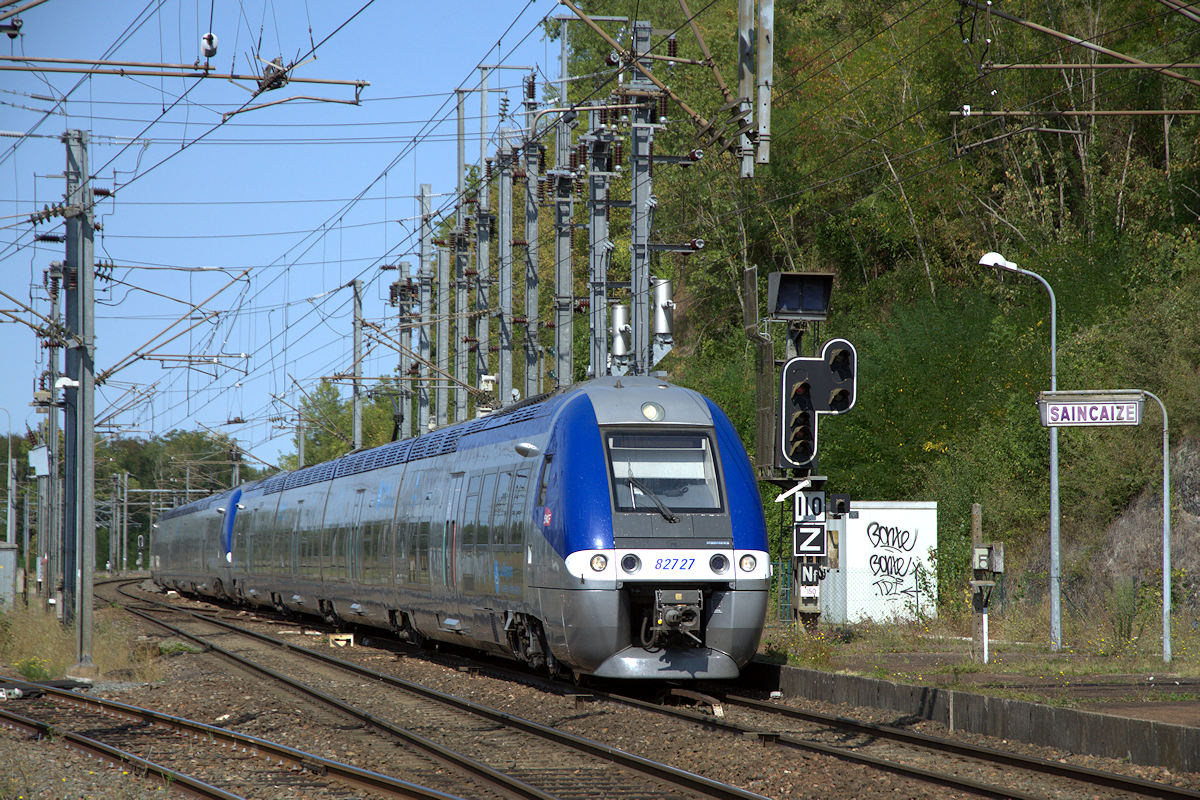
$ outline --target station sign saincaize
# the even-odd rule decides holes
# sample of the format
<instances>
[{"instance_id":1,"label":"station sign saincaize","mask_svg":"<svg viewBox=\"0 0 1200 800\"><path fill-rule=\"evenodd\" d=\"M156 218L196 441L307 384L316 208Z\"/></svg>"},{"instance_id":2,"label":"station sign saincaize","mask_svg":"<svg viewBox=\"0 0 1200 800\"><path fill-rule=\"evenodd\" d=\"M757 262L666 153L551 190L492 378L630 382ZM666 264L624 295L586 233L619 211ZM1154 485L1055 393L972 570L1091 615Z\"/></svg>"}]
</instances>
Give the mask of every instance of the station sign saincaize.
<instances>
[{"instance_id":1,"label":"station sign saincaize","mask_svg":"<svg viewBox=\"0 0 1200 800\"><path fill-rule=\"evenodd\" d=\"M1121 391L1057 392L1042 392L1038 402L1041 424L1046 427L1140 425L1145 396L1140 392L1125 390Z\"/></svg>"}]
</instances>

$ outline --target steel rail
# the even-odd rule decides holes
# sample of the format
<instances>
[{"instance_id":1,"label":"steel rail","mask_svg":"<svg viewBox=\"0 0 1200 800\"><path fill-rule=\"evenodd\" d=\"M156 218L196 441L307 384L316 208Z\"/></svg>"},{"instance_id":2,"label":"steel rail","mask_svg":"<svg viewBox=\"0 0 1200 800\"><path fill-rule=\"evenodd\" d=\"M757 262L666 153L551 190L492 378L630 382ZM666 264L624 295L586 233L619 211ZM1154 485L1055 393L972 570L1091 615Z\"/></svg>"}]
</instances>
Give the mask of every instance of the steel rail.
<instances>
[{"instance_id":1,"label":"steel rail","mask_svg":"<svg viewBox=\"0 0 1200 800\"><path fill-rule=\"evenodd\" d=\"M57 738L85 752L115 764L126 764L148 774L154 774L162 779L173 789L204 800L247 800L243 796L233 794L186 774L171 769L81 734L61 730L43 722L0 709L0 725L11 728L18 728L41 738Z\"/></svg>"},{"instance_id":2,"label":"steel rail","mask_svg":"<svg viewBox=\"0 0 1200 800\"><path fill-rule=\"evenodd\" d=\"M236 665L281 683L316 701L354 718L370 727L384 732L423 752L445 766L480 779L507 796L535 800L558 800L554 796L476 760L456 752L416 733L392 724L381 718L297 680L255 663L201 637L187 632L146 612L126 607L126 611L194 642L206 649L222 656ZM231 627L202 615L182 609L170 609L194 616L200 621L222 627ZM287 643L276 641L282 647L289 647Z\"/></svg>"},{"instance_id":3,"label":"steel rail","mask_svg":"<svg viewBox=\"0 0 1200 800\"><path fill-rule=\"evenodd\" d=\"M105 714L167 727L189 734L200 734L236 748L273 758L280 762L312 771L317 768L322 773L370 789L416 800L464 800L459 796L446 793L255 736L117 701L87 696L36 682L29 683L53 699L63 703L72 704Z\"/></svg>"},{"instance_id":4,"label":"steel rail","mask_svg":"<svg viewBox=\"0 0 1200 800\"><path fill-rule=\"evenodd\" d=\"M174 611L191 615L207 623L215 625L359 675L484 718L590 755L606 759L654 778L666 781L721 800L766 800L763 796L615 748L585 737L563 731L513 715L409 681L298 646L271 636L242 628L236 625L188 610L175 608L166 604L156 603ZM158 624L171 627L167 623L131 609L126 609ZM189 635L204 646L219 650L216 645ZM292 680L282 676L285 681Z\"/></svg>"},{"instance_id":5,"label":"steel rail","mask_svg":"<svg viewBox=\"0 0 1200 800\"><path fill-rule=\"evenodd\" d=\"M856 720L797 709L734 695L725 695L720 698L724 705L742 705L756 710L886 738L925 748L1055 776L1083 783L1089 783L1140 795L1178 800L1195 800L1200 797L1200 792L1137 778L1025 756ZM996 798L1041 798L1041 794L1027 794L1008 787L997 786L882 759L845 748L817 743L786 733L764 731L700 713L668 707L661 704L614 693L596 692L595 696L673 717L687 719L742 735L756 734L765 742L824 753L845 760L863 763L922 780Z\"/></svg>"},{"instance_id":6,"label":"steel rail","mask_svg":"<svg viewBox=\"0 0 1200 800\"><path fill-rule=\"evenodd\" d=\"M844 717L797 709L737 695L727 695L722 698L727 705L735 705L806 721L822 724L969 757L1054 775L1131 793L1174 800L1198 800L1200 792L1147 780L1010 752L901 729L891 726L864 722Z\"/></svg>"}]
</instances>

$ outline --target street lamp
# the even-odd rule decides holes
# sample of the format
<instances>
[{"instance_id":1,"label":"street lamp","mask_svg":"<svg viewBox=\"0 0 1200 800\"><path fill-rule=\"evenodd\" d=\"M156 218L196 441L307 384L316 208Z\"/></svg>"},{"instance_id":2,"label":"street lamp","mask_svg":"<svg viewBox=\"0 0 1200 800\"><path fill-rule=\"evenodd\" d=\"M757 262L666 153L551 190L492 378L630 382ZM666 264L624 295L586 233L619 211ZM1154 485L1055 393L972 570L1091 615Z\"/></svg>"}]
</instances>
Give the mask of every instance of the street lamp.
<instances>
[{"instance_id":1,"label":"street lamp","mask_svg":"<svg viewBox=\"0 0 1200 800\"><path fill-rule=\"evenodd\" d=\"M1061 610L1060 523L1058 472L1058 438L1057 427L1050 427L1050 590L1051 612L1051 649L1056 652L1062 648ZM1040 282L1047 291L1050 299L1051 345L1050 388L1052 392L1057 390L1056 371L1056 298L1048 282L1038 274L1020 267L997 252L987 252L979 261L980 265L1003 270L1031 277Z\"/></svg>"}]
</instances>

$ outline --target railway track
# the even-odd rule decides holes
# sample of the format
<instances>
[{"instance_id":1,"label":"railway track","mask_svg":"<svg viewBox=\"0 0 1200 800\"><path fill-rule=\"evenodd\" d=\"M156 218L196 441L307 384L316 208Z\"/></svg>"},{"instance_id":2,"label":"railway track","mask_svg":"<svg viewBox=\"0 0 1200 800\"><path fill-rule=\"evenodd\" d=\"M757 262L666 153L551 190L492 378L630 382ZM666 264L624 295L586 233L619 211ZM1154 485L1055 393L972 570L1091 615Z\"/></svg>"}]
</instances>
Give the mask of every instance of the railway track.
<instances>
[{"instance_id":1,"label":"railway track","mask_svg":"<svg viewBox=\"0 0 1200 800\"><path fill-rule=\"evenodd\" d=\"M40 737L57 736L105 760L129 765L142 774L158 777L168 787L185 789L188 794L208 798L236 798L241 796L218 786L255 786L254 797L270 797L277 791L280 797L350 798L387 796L423 800L463 800L459 797L254 736L136 706L38 684L28 684L42 695L23 705L24 715L0 709L0 721L9 727L22 729ZM368 795L346 791L346 784L368 791ZM171 764L186 764L191 772L173 768Z\"/></svg>"},{"instance_id":2,"label":"railway track","mask_svg":"<svg viewBox=\"0 0 1200 800\"><path fill-rule=\"evenodd\" d=\"M472 778L489 784L504 796L560 800L586 800L599 797L633 800L708 798L720 800L764 800L763 796L619 749L327 655L216 618L159 604L155 613L127 606L126 610L163 627L324 706ZM370 712L349 701L365 685L386 686L391 692L374 694ZM169 622L160 616L165 611L179 618Z\"/></svg>"},{"instance_id":3,"label":"railway track","mask_svg":"<svg viewBox=\"0 0 1200 800\"><path fill-rule=\"evenodd\" d=\"M684 726L737 735L744 742L754 740L777 749L789 748L860 765L870 770L884 771L926 784L944 787L973 796L1025 798L1030 797L1125 797L1200 798L1200 792L1127 776L929 736L898 728L815 713L728 693L706 698L685 692L686 698L722 712L722 717L677 707L683 697L677 692L665 703L590 688L585 695L578 687L536 679L529 672L509 669L467 658L437 656L440 663L522 684L535 684L543 690L574 697L577 705L586 697L633 706L653 715L669 717ZM363 678L390 684L394 677L350 664ZM274 647L311 655L307 649L260 635ZM344 669L342 659L315 653L314 657ZM588 714L598 714L605 703L593 703ZM422 687L415 691L442 693Z\"/></svg>"},{"instance_id":4,"label":"railway track","mask_svg":"<svg viewBox=\"0 0 1200 800\"><path fill-rule=\"evenodd\" d=\"M733 694L704 695L697 692L675 690L667 696L675 701L686 699L712 708L712 714L701 713L618 693L598 693L606 699L742 735L756 735L769 744L827 754L846 761L861 763L983 796L1006 798L1043 798L1049 788L1058 791L1085 791L1084 797L1095 797L1097 789L1111 790L1113 797L1151 797L1172 800L1200 800L1200 792L1116 773L1059 762L839 716L820 713ZM992 773L991 782L962 777L964 771ZM1041 786L1013 770L1052 779ZM741 712L736 721L730 711ZM1031 785L1029 789L1020 788L1023 783Z\"/></svg>"},{"instance_id":5,"label":"railway track","mask_svg":"<svg viewBox=\"0 0 1200 800\"><path fill-rule=\"evenodd\" d=\"M151 779L165 788L194 797L216 800L243 800L243 796L214 785L217 780L231 786L235 781L243 785L273 785L269 767L246 764L244 754L233 754L225 761L223 775L210 783L197 775L196 762L205 760L209 754L196 758L196 751L205 747L182 732L187 720L171 728L177 735L164 735L162 728L131 709L104 709L82 702L83 698L58 690L30 685L30 689L47 692L43 699L6 704L19 706L23 713L0 709L0 726L25 733L37 739L58 739L68 748L117 766L127 767L140 776ZM171 763L188 763L188 772L174 768Z\"/></svg>"}]
</instances>

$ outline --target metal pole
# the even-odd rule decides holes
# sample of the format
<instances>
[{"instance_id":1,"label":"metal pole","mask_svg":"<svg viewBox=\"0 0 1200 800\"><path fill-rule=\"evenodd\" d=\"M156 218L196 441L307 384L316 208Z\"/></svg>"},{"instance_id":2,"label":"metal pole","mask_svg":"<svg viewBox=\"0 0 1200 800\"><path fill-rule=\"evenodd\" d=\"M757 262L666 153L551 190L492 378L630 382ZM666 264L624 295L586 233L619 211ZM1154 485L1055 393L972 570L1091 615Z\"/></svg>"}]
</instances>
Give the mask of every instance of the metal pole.
<instances>
[{"instance_id":1,"label":"metal pole","mask_svg":"<svg viewBox=\"0 0 1200 800\"><path fill-rule=\"evenodd\" d=\"M453 389L454 403L454 418L456 422L465 421L467 413L468 350L466 341L470 324L467 314L467 291L466 274L468 263L467 232L467 218L465 214L466 173L465 154L465 94L470 90L457 90L457 172L456 225L454 241L454 269L453 284L455 288L455 319L453 327L455 385Z\"/></svg>"},{"instance_id":2,"label":"metal pole","mask_svg":"<svg viewBox=\"0 0 1200 800\"><path fill-rule=\"evenodd\" d=\"M110 476L111 480L111 508L109 528L109 547L108 562L110 570L119 570L118 552L119 534L118 504L117 500L119 476L115 473Z\"/></svg>"},{"instance_id":3,"label":"metal pole","mask_svg":"<svg viewBox=\"0 0 1200 800\"><path fill-rule=\"evenodd\" d=\"M499 394L501 407L512 402L513 377L512 360L512 305L513 301L512 268L513 210L512 206L513 132L512 128L501 128L499 132L498 163L500 172L498 198L498 220L499 300L500 308L498 316L499 332Z\"/></svg>"},{"instance_id":4,"label":"metal pole","mask_svg":"<svg viewBox=\"0 0 1200 800\"><path fill-rule=\"evenodd\" d=\"M430 338L432 319L432 272L430 262L431 235L430 226L431 200L431 184L420 184L420 243L418 272L420 313L419 344L418 419L418 435L427 432L430 416L430 386L431 372L430 365L431 349Z\"/></svg>"},{"instance_id":5,"label":"metal pole","mask_svg":"<svg viewBox=\"0 0 1200 800\"><path fill-rule=\"evenodd\" d=\"M37 537L38 546L37 556L41 581L39 587L44 606L48 612L50 607L47 601L53 596L53 591L49 576L50 560L49 556L50 548L49 543L52 537L50 533L50 523L49 484L52 477L48 474L37 477L38 510Z\"/></svg>"},{"instance_id":6,"label":"metal pole","mask_svg":"<svg viewBox=\"0 0 1200 800\"><path fill-rule=\"evenodd\" d=\"M533 137L537 106L535 77L531 74L526 80L526 131L524 141L525 185L525 239L524 346L525 356L524 379L524 397L531 397L540 393L538 317L539 293L538 267L539 263L539 209L538 204L539 144Z\"/></svg>"},{"instance_id":7,"label":"metal pole","mask_svg":"<svg viewBox=\"0 0 1200 800\"><path fill-rule=\"evenodd\" d=\"M588 212L589 250L589 296L590 377L601 377L609 374L608 326L607 321L607 269L613 246L609 238L608 216L609 212L608 200L610 175L607 164L612 138L611 132L600 130L600 111L589 111L589 129L592 138L590 150Z\"/></svg>"},{"instance_id":8,"label":"metal pole","mask_svg":"<svg viewBox=\"0 0 1200 800\"><path fill-rule=\"evenodd\" d=\"M744 121L749 122L752 118L751 98L754 91L754 58L753 29L755 21L755 0L738 0L738 54L739 72L738 91L739 111ZM754 149L746 132L739 136L738 154L740 159L740 178L754 177Z\"/></svg>"},{"instance_id":9,"label":"metal pole","mask_svg":"<svg viewBox=\"0 0 1200 800\"><path fill-rule=\"evenodd\" d=\"M489 72L487 68L481 68L480 100L479 185L476 232L477 237L475 310L477 314L475 334L476 342L476 385L482 389L482 376L491 374L490 361L490 255L490 239L491 231L490 198L491 186L487 156L488 78Z\"/></svg>"},{"instance_id":10,"label":"metal pole","mask_svg":"<svg viewBox=\"0 0 1200 800\"><path fill-rule=\"evenodd\" d=\"M1163 598L1162 603L1163 659L1166 664L1172 660L1171 643L1171 579L1170 475L1168 417L1166 408L1161 399L1151 392L1143 390L1144 394L1152 398L1159 404L1163 419L1162 448L1163 474L1162 568L1162 584Z\"/></svg>"},{"instance_id":11,"label":"metal pole","mask_svg":"<svg viewBox=\"0 0 1200 800\"><path fill-rule=\"evenodd\" d=\"M128 487L129 475L128 471L124 471L122 475L122 521L121 544L121 569L123 573L128 570L127 558L128 554L128 503L129 489Z\"/></svg>"},{"instance_id":12,"label":"metal pole","mask_svg":"<svg viewBox=\"0 0 1200 800\"><path fill-rule=\"evenodd\" d=\"M408 438L414 435L415 417L412 407L412 398L411 383L408 378L410 366L416 366L411 353L413 339L412 330L414 299L410 294L400 297L398 304L398 312L399 335L405 347L400 349L398 368L399 379L398 389L403 417L399 434L400 438ZM400 261L398 265L398 275L402 277L401 286L411 286L413 276L410 262Z\"/></svg>"},{"instance_id":13,"label":"metal pole","mask_svg":"<svg viewBox=\"0 0 1200 800\"><path fill-rule=\"evenodd\" d=\"M755 161L759 164L768 164L770 160L770 139L771 97L773 86L773 50L774 0L759 0L757 38L757 108L756 119L758 130L757 150Z\"/></svg>"},{"instance_id":14,"label":"metal pole","mask_svg":"<svg viewBox=\"0 0 1200 800\"><path fill-rule=\"evenodd\" d=\"M362 303L361 294L362 282L358 278L350 282L353 294L353 354L352 417L352 446L355 451L363 448L362 415L362 392L361 388L362 374Z\"/></svg>"},{"instance_id":15,"label":"metal pole","mask_svg":"<svg viewBox=\"0 0 1200 800\"><path fill-rule=\"evenodd\" d=\"M656 202L652 193L652 170L654 123L657 113L654 103L648 102L633 111L632 140L631 234L630 298L633 347L629 367L631 374L648 374L652 362L651 347L651 332L649 241L653 213ZM649 52L652 29L648 22L638 21L634 23L634 55ZM653 89L642 70L635 69L630 86L643 90ZM642 62L634 62L639 66L646 69Z\"/></svg>"},{"instance_id":16,"label":"metal pole","mask_svg":"<svg viewBox=\"0 0 1200 800\"><path fill-rule=\"evenodd\" d=\"M74 176L73 191L68 193L67 202L80 208L81 212L67 218L67 265L75 267L77 287L76 294L78 327L73 348L77 353L78 387L75 391L76 432L76 465L77 469L75 509L78 586L76 601L78 663L70 669L78 677L92 677L97 673L92 658L92 616L95 549L94 449L93 431L94 419L94 315L93 294L94 286L92 196L87 161L87 131L71 130L64 137L68 143L67 176Z\"/></svg>"},{"instance_id":17,"label":"metal pole","mask_svg":"<svg viewBox=\"0 0 1200 800\"><path fill-rule=\"evenodd\" d=\"M5 464L6 464L6 543L12 543L14 534L13 518L15 510L13 490L14 484L14 473L12 455L11 431L12 425L10 412L5 408L0 408L5 414L8 421L6 429L7 453Z\"/></svg>"},{"instance_id":18,"label":"metal pole","mask_svg":"<svg viewBox=\"0 0 1200 800\"><path fill-rule=\"evenodd\" d=\"M1062 648L1061 606L1060 523L1058 464L1058 427L1050 427L1050 561L1051 649L1056 652ZM1017 273L1037 280L1048 292L1050 301L1051 337L1051 358L1050 379L1052 392L1057 390L1056 345L1056 299L1050 284L1037 273L1022 268L997 253L988 253L981 259L980 264Z\"/></svg>"},{"instance_id":19,"label":"metal pole","mask_svg":"<svg viewBox=\"0 0 1200 800\"><path fill-rule=\"evenodd\" d=\"M572 232L574 181L569 169L570 132L571 125L563 114L557 120L555 156L555 225L556 229L555 250L555 352L554 385L559 386L570 385L574 381L573 336L573 289ZM567 106L567 90L568 19L560 19L560 74L558 106Z\"/></svg>"},{"instance_id":20,"label":"metal pole","mask_svg":"<svg viewBox=\"0 0 1200 800\"><path fill-rule=\"evenodd\" d=\"M306 435L304 421L302 417L298 419L297 427L298 439L297 443L298 457L297 469L305 467L305 443Z\"/></svg>"},{"instance_id":21,"label":"metal pole","mask_svg":"<svg viewBox=\"0 0 1200 800\"><path fill-rule=\"evenodd\" d=\"M1051 613L1051 649L1058 652L1062 646L1060 531L1060 517L1058 431L1057 427L1050 427L1050 591ZM1056 345L1056 299L1050 284L1037 273L1017 267L1013 271L1035 278L1049 293L1051 324L1051 362L1050 379L1052 392L1057 390Z\"/></svg>"},{"instance_id":22,"label":"metal pole","mask_svg":"<svg viewBox=\"0 0 1200 800\"><path fill-rule=\"evenodd\" d=\"M24 555L23 562L23 578L21 590L23 600L27 606L30 576L30 543L31 509L29 490L27 489L23 506L23 524L22 551Z\"/></svg>"},{"instance_id":23,"label":"metal pole","mask_svg":"<svg viewBox=\"0 0 1200 800\"><path fill-rule=\"evenodd\" d=\"M439 377L435 385L436 407L436 422L439 428L448 425L448 388L444 379L450 369L449 359L450 309L450 260L448 251L443 246L436 249L437 261L437 313L436 336L436 360Z\"/></svg>"}]
</instances>

